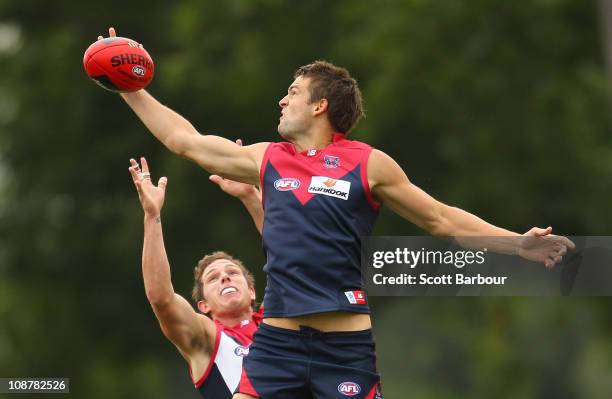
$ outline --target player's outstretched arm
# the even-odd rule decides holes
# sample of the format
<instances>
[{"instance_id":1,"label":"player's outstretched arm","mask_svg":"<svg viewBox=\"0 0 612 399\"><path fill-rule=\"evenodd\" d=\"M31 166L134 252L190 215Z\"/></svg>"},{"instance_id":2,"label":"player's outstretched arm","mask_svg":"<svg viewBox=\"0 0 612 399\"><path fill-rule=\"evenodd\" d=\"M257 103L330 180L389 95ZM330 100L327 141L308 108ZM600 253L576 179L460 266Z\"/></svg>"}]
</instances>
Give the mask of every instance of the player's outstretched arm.
<instances>
[{"instance_id":1,"label":"player's outstretched arm","mask_svg":"<svg viewBox=\"0 0 612 399\"><path fill-rule=\"evenodd\" d=\"M160 178L157 187L152 183L146 159L141 158L142 170L135 160L130 160L131 165L129 169L144 212L144 238L142 260L142 269L146 294L165 336L175 345L190 364L194 356L201 356L203 350L210 356L211 349L214 343L215 331L214 323L206 316L196 313L189 303L182 297L174 292L171 280L170 265L166 254L161 223L161 210L163 206L167 181L165 177Z\"/></svg>"},{"instance_id":2,"label":"player's outstretched arm","mask_svg":"<svg viewBox=\"0 0 612 399\"><path fill-rule=\"evenodd\" d=\"M121 96L156 138L171 151L176 154L192 160L209 172L239 181L252 184L257 184L259 177L259 167L268 143L258 143L250 146L240 147L230 140L217 136L200 134L190 122L176 112L161 103L143 89L132 93L121 93ZM110 28L108 34L112 37L117 36L114 28ZM103 39L100 35L97 39Z\"/></svg>"},{"instance_id":3,"label":"player's outstretched arm","mask_svg":"<svg viewBox=\"0 0 612 399\"><path fill-rule=\"evenodd\" d=\"M373 150L368 163L368 178L372 193L377 200L386 204L396 213L432 234L437 236L456 237L520 237L520 239L493 240L489 243L492 250L502 253L519 255L527 259L543 263L549 268L559 262L568 249L573 249L574 245L571 241L564 237L551 235L552 228L543 229L533 228L523 235L495 226L470 213L458 208L449 206L438 201L410 182L403 170L391 157L381 151Z\"/></svg>"}]
</instances>

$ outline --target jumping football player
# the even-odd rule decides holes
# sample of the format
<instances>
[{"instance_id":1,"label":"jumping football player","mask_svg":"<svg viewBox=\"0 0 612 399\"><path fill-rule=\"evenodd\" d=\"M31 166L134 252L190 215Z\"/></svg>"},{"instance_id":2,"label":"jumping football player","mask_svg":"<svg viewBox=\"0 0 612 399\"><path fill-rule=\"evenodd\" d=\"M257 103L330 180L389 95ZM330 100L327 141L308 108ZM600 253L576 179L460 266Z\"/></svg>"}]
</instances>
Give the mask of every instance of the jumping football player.
<instances>
[{"instance_id":1,"label":"jumping football player","mask_svg":"<svg viewBox=\"0 0 612 399\"><path fill-rule=\"evenodd\" d=\"M286 95L279 102L281 113L277 131L286 142L256 144L242 147L219 136L201 134L183 117L160 103L144 90L120 95L158 140L174 153L192 160L211 173L261 187L265 212L262 236L267 259L265 270L267 279L264 302L264 318L243 365L243 375L235 398L261 397L267 399L335 397L339 392L357 399L381 398L367 298L362 285L360 265L360 238L370 234L381 204L385 204L402 217L434 235L451 237L472 236L521 236L515 233L492 225L465 211L439 202L411 183L401 167L388 155L363 143L347 139L347 134L363 115L361 94L356 82L346 69L321 61L298 68ZM545 229L533 228L523 235L530 239L512 241L515 245L496 249L553 267L573 244L565 238L551 235L551 227Z\"/></svg>"}]
</instances>

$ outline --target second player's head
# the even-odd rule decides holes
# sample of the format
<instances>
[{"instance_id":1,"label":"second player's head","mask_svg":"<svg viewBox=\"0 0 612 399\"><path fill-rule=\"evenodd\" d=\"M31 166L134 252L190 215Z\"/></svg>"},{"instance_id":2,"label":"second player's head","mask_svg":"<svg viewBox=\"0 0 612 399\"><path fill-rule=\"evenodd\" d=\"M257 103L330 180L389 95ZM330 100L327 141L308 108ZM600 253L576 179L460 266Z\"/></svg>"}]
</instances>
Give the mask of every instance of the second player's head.
<instances>
[{"instance_id":1,"label":"second player's head","mask_svg":"<svg viewBox=\"0 0 612 399\"><path fill-rule=\"evenodd\" d=\"M278 127L279 134L286 139L294 139L309 132L315 126L328 124L334 132L347 133L353 128L364 114L361 93L356 81L345 68L338 67L325 61L316 61L310 64L302 66L294 73L294 81L288 89L288 94L280 100L281 116Z\"/></svg>"},{"instance_id":2,"label":"second player's head","mask_svg":"<svg viewBox=\"0 0 612 399\"><path fill-rule=\"evenodd\" d=\"M235 317L251 309L255 302L255 288L254 277L244 266L241 261L222 251L218 251L208 255L200 260L194 270L194 284L192 296L199 310L212 318L221 317Z\"/></svg>"}]
</instances>

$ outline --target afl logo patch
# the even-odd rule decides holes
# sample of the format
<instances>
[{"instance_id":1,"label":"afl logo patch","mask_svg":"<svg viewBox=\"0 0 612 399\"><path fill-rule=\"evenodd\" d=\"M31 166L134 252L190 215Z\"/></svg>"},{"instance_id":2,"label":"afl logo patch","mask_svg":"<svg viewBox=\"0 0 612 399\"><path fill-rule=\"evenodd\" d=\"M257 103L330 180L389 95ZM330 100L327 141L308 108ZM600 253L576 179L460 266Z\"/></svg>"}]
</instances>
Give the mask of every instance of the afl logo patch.
<instances>
[{"instance_id":1,"label":"afl logo patch","mask_svg":"<svg viewBox=\"0 0 612 399\"><path fill-rule=\"evenodd\" d=\"M241 346L237 346L234 351L234 353L238 356L243 357L248 355L249 353L249 347Z\"/></svg>"},{"instance_id":2,"label":"afl logo patch","mask_svg":"<svg viewBox=\"0 0 612 399\"><path fill-rule=\"evenodd\" d=\"M357 383L351 382L344 382L338 385L338 392L346 396L354 396L360 393L361 389L361 388Z\"/></svg>"},{"instance_id":3,"label":"afl logo patch","mask_svg":"<svg viewBox=\"0 0 612 399\"><path fill-rule=\"evenodd\" d=\"M279 191L289 191L297 189L300 185L300 180L299 180L295 178L282 178L275 181L274 184L275 189Z\"/></svg>"},{"instance_id":4,"label":"afl logo patch","mask_svg":"<svg viewBox=\"0 0 612 399\"><path fill-rule=\"evenodd\" d=\"M143 77L145 75L146 71L144 67L137 65L132 68L132 73L137 76L139 77Z\"/></svg>"}]
</instances>

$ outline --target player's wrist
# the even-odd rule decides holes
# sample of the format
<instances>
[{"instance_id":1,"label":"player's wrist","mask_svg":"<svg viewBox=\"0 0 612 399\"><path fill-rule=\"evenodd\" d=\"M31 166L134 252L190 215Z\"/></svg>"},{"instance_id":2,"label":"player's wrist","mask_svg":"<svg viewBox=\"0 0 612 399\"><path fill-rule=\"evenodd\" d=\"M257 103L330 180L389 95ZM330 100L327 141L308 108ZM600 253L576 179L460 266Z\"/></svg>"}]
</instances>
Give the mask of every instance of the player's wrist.
<instances>
[{"instance_id":1,"label":"player's wrist","mask_svg":"<svg viewBox=\"0 0 612 399\"><path fill-rule=\"evenodd\" d=\"M161 214L158 212L145 212L144 217L144 219L145 223L150 222L162 223L161 222Z\"/></svg>"}]
</instances>

